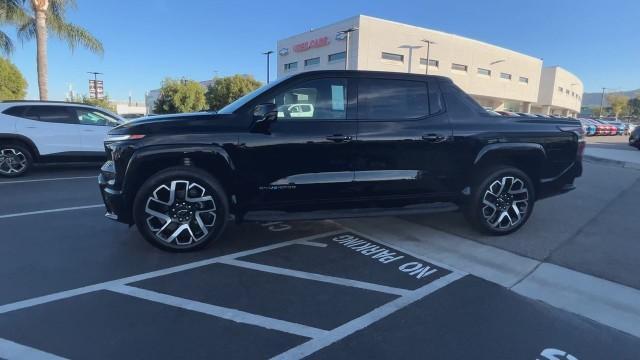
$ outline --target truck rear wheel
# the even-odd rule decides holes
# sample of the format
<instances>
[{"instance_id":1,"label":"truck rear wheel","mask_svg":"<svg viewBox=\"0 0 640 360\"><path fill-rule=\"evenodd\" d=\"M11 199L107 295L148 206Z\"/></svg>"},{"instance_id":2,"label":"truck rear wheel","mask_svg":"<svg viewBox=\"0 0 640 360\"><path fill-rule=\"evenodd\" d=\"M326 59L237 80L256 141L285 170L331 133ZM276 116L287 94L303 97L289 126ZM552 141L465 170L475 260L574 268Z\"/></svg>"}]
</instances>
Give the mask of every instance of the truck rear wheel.
<instances>
[{"instance_id":1,"label":"truck rear wheel","mask_svg":"<svg viewBox=\"0 0 640 360\"><path fill-rule=\"evenodd\" d=\"M535 199L535 191L533 183L527 174L516 168L507 166L490 167L481 173L472 189L471 196L465 210L466 217L475 228L490 235L505 235L516 231L526 223L533 210Z\"/></svg>"},{"instance_id":2,"label":"truck rear wheel","mask_svg":"<svg viewBox=\"0 0 640 360\"><path fill-rule=\"evenodd\" d=\"M135 198L133 210L134 220L138 229L145 239L155 246L165 250L176 252L194 251L203 248L216 240L223 233L228 217L229 207L226 193L218 181L208 173L195 167L174 167L162 171L150 177L140 188Z\"/></svg>"}]
</instances>

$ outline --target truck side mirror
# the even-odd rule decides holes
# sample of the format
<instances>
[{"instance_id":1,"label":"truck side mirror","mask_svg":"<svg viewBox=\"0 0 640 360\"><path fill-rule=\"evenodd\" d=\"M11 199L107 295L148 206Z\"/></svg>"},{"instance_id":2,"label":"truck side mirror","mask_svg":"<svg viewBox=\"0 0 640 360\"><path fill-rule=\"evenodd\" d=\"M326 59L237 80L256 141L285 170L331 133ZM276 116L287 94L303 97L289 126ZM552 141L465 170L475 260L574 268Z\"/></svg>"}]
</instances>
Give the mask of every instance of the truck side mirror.
<instances>
[{"instance_id":1,"label":"truck side mirror","mask_svg":"<svg viewBox=\"0 0 640 360\"><path fill-rule=\"evenodd\" d=\"M267 125L277 120L278 111L276 105L272 103L263 103L265 104L260 104L255 107L253 111L253 117L255 125L261 124L263 125Z\"/></svg>"}]
</instances>

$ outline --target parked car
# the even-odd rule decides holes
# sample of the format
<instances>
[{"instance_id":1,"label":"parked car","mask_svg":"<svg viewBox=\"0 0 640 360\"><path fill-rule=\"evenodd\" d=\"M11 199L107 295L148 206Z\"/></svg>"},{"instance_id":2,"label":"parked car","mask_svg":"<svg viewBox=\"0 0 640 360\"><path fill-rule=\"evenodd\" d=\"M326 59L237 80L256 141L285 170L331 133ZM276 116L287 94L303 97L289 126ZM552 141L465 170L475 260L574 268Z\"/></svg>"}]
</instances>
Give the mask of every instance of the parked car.
<instances>
[{"instance_id":1,"label":"parked car","mask_svg":"<svg viewBox=\"0 0 640 360\"><path fill-rule=\"evenodd\" d=\"M613 135L622 135L626 134L628 130L626 125L619 120L615 118L602 118L600 120L608 125L615 127L616 131L617 132Z\"/></svg>"},{"instance_id":2,"label":"parked car","mask_svg":"<svg viewBox=\"0 0 640 360\"><path fill-rule=\"evenodd\" d=\"M504 116L517 117L522 116L517 113L509 111L495 111Z\"/></svg>"},{"instance_id":3,"label":"parked car","mask_svg":"<svg viewBox=\"0 0 640 360\"><path fill-rule=\"evenodd\" d=\"M589 121L589 119L584 119L580 118L582 119L578 119L581 123L586 135L588 136L592 136L596 134L596 129L597 131L596 125Z\"/></svg>"},{"instance_id":4,"label":"parked car","mask_svg":"<svg viewBox=\"0 0 640 360\"><path fill-rule=\"evenodd\" d=\"M64 102L20 101L2 101L0 105L0 176L15 177L25 174L35 162L48 162L101 160L105 159L104 140L108 131L113 127L123 123L124 119L106 110L83 104Z\"/></svg>"},{"instance_id":5,"label":"parked car","mask_svg":"<svg viewBox=\"0 0 640 360\"><path fill-rule=\"evenodd\" d=\"M487 234L502 235L516 231L529 219L536 200L572 190L574 179L581 176L585 134L577 120L554 120L525 117L491 116L447 77L400 73L359 71L310 71L283 78L267 85L221 109L217 114L180 114L132 121L111 130L105 143L109 156L101 171L99 182L109 218L128 224L135 224L145 239L161 249L176 251L200 249L220 237L231 214L238 223L247 220L319 219L389 214L390 208L396 214L420 208L433 212L461 208L472 225ZM311 117L279 116L279 106L312 102L315 110Z\"/></svg>"},{"instance_id":6,"label":"parked car","mask_svg":"<svg viewBox=\"0 0 640 360\"><path fill-rule=\"evenodd\" d=\"M596 122L600 127L600 134L598 135L604 135L608 136L617 134L617 129L615 126L611 125L604 121L600 119L593 119L592 121Z\"/></svg>"},{"instance_id":7,"label":"parked car","mask_svg":"<svg viewBox=\"0 0 640 360\"><path fill-rule=\"evenodd\" d=\"M640 127L636 126L632 132L630 134L629 141L629 145L635 147L640 150Z\"/></svg>"}]
</instances>

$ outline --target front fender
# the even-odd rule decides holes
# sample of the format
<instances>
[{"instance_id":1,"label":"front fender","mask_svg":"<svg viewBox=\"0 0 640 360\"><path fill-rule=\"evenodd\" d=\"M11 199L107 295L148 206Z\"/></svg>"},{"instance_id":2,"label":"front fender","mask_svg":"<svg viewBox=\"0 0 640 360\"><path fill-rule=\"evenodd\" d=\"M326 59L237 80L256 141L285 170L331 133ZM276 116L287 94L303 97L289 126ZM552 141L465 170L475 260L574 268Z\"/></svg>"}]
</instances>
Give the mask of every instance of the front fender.
<instances>
[{"instance_id":1,"label":"front fender","mask_svg":"<svg viewBox=\"0 0 640 360\"><path fill-rule=\"evenodd\" d=\"M122 191L132 201L138 188L153 174L164 169L175 166L186 165L194 166L208 171L214 175L231 194L234 190L233 185L233 178L236 168L228 152L222 145L186 145L182 146L170 145L155 145L136 150L129 159L122 185Z\"/></svg>"}]
</instances>

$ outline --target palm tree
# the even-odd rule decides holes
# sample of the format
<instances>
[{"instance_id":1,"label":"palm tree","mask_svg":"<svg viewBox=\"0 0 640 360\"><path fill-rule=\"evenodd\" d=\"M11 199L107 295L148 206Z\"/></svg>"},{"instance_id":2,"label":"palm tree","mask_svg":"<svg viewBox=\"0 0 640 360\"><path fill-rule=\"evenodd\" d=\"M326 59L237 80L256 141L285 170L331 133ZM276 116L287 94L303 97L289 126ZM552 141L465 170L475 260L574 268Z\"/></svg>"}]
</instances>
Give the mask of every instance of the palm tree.
<instances>
[{"instance_id":1,"label":"palm tree","mask_svg":"<svg viewBox=\"0 0 640 360\"><path fill-rule=\"evenodd\" d=\"M19 26L28 18L22 6L24 0L0 0L0 25L10 25ZM6 55L10 55L14 49L14 44L10 37L4 32L0 31L0 52Z\"/></svg>"},{"instance_id":2,"label":"palm tree","mask_svg":"<svg viewBox=\"0 0 640 360\"><path fill-rule=\"evenodd\" d=\"M26 18L20 21L18 28L18 38L24 41L32 40L35 36L37 47L37 61L38 83L40 100L48 100L48 91L47 40L49 30L56 37L67 42L69 47L72 51L78 46L82 46L95 53L102 55L104 50L101 42L83 28L65 21L65 14L67 9L76 7L76 0L3 0L3 2L22 2Z\"/></svg>"}]
</instances>

